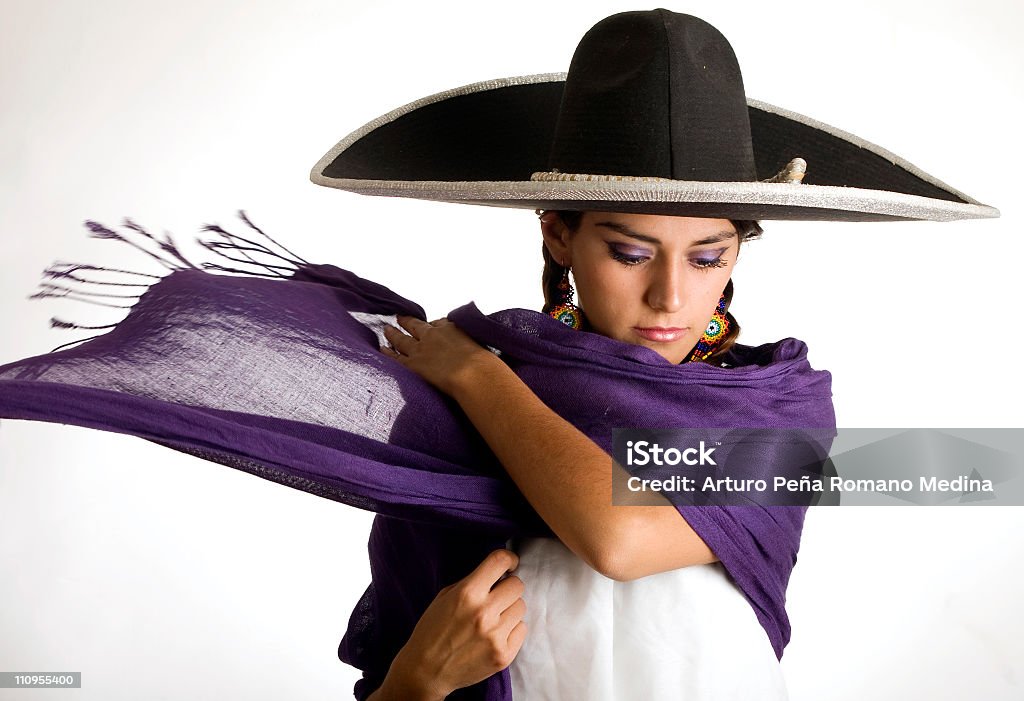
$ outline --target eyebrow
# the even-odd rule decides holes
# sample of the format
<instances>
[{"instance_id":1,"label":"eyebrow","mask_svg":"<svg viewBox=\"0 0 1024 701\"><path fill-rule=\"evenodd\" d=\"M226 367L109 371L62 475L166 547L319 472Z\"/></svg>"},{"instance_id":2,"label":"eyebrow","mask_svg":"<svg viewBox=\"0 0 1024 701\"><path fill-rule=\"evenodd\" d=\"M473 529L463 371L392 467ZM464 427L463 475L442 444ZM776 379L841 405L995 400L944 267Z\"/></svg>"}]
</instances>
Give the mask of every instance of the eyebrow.
<instances>
[{"instance_id":1,"label":"eyebrow","mask_svg":"<svg viewBox=\"0 0 1024 701\"><path fill-rule=\"evenodd\" d=\"M627 226L618 222L610 221L602 221L594 225L607 228L629 237L646 242L657 244L662 244L661 240L652 236L638 232ZM723 231L706 237L690 243L691 246L696 246L716 243L730 239L737 236L737 231Z\"/></svg>"}]
</instances>

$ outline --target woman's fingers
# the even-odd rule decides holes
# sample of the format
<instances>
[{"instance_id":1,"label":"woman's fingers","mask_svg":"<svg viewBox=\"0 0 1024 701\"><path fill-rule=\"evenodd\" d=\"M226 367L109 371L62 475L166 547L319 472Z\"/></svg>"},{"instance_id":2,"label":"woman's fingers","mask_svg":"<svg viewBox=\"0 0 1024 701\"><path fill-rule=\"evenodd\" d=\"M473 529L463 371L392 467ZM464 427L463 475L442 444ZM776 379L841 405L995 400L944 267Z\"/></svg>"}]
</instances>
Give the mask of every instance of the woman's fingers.
<instances>
[{"instance_id":1,"label":"woman's fingers","mask_svg":"<svg viewBox=\"0 0 1024 701\"><path fill-rule=\"evenodd\" d=\"M433 325L415 317L404 315L396 315L396 321L401 327L408 331L410 335L419 340L421 331Z\"/></svg>"},{"instance_id":2,"label":"woman's fingers","mask_svg":"<svg viewBox=\"0 0 1024 701\"><path fill-rule=\"evenodd\" d=\"M519 558L514 552L504 549L497 549L488 554L481 562L465 579L468 585L481 588L484 594L490 591L495 584L505 573L514 569L518 564Z\"/></svg>"},{"instance_id":3,"label":"woman's fingers","mask_svg":"<svg viewBox=\"0 0 1024 701\"><path fill-rule=\"evenodd\" d=\"M462 580L464 601L475 608L475 617L479 623L488 622L482 627L494 629L490 632L497 643L504 643L510 631L525 613L525 603L520 596L525 588L521 579L515 575L503 576L518 564L518 556L509 550L495 550L488 555L475 570Z\"/></svg>"},{"instance_id":4,"label":"woman's fingers","mask_svg":"<svg viewBox=\"0 0 1024 701\"><path fill-rule=\"evenodd\" d=\"M408 351L415 341L419 341L423 332L432 327L436 327L450 322L444 317L428 323L414 317L402 315L397 315L396 322L409 333L403 333L401 329L388 325L384 327L384 334L395 350L404 355L408 355Z\"/></svg>"},{"instance_id":5,"label":"woman's fingers","mask_svg":"<svg viewBox=\"0 0 1024 701\"><path fill-rule=\"evenodd\" d=\"M496 634L501 638L507 641L512 632L524 619L527 609L525 601L520 597L510 606L503 611L499 617Z\"/></svg>"},{"instance_id":6,"label":"woman's fingers","mask_svg":"<svg viewBox=\"0 0 1024 701\"><path fill-rule=\"evenodd\" d=\"M520 621L512 630L509 635L507 641L509 653L514 660L522 646L528 631L527 623Z\"/></svg>"},{"instance_id":7,"label":"woman's fingers","mask_svg":"<svg viewBox=\"0 0 1024 701\"><path fill-rule=\"evenodd\" d=\"M503 652L509 655L510 660L514 658L521 642L513 646L510 640L512 633L521 623L525 615L527 607L522 595L525 589L525 585L519 577L512 573L497 582L491 589L488 595L487 607L490 611L498 613L496 624L492 634L499 646L503 644L508 646ZM495 551L492 555L503 552L510 553L510 551ZM525 625L521 633L526 634ZM519 556L514 556L517 564Z\"/></svg>"},{"instance_id":8,"label":"woman's fingers","mask_svg":"<svg viewBox=\"0 0 1024 701\"><path fill-rule=\"evenodd\" d=\"M385 337L391 345L393 349L399 353L406 354L411 350L411 346L415 344L416 340L413 336L402 332L402 331L391 326L385 326L383 332Z\"/></svg>"},{"instance_id":9,"label":"woman's fingers","mask_svg":"<svg viewBox=\"0 0 1024 701\"><path fill-rule=\"evenodd\" d=\"M492 589L490 595L492 600L499 611L503 611L520 598L525 588L525 586L520 578L513 574L510 575L498 582Z\"/></svg>"}]
</instances>

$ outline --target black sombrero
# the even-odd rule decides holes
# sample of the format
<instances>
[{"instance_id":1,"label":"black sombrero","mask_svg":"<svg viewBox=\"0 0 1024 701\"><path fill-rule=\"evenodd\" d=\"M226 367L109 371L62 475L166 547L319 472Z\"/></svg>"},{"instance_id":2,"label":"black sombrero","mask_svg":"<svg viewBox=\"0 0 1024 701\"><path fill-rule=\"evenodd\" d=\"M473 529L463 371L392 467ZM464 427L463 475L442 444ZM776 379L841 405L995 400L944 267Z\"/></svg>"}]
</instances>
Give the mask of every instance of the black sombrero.
<instances>
[{"instance_id":1,"label":"black sombrero","mask_svg":"<svg viewBox=\"0 0 1024 701\"><path fill-rule=\"evenodd\" d=\"M426 97L374 119L339 142L311 170L313 183L364 194L407 197L448 202L537 209L601 210L725 218L875 221L880 220L945 220L997 217L1000 212L950 187L883 148L808 117L746 97L736 56L724 36L707 22L688 15L659 10L616 14L599 22L581 39L567 74L543 74L483 81Z\"/></svg>"}]
</instances>

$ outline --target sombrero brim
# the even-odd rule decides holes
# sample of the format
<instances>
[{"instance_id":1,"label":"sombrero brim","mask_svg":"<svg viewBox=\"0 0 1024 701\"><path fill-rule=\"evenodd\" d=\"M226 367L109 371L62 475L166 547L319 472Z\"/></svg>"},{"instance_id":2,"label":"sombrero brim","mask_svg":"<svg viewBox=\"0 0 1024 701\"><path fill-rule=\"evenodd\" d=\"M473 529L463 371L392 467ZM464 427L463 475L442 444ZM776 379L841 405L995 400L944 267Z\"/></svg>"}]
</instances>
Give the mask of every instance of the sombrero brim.
<instances>
[{"instance_id":1,"label":"sombrero brim","mask_svg":"<svg viewBox=\"0 0 1024 701\"><path fill-rule=\"evenodd\" d=\"M523 208L615 211L740 219L877 221L894 220L949 220L999 217L999 211L965 195L883 148L811 118L755 100L747 99L758 182L714 182L559 174L560 180L531 180L535 173L546 171L566 74L562 73L514 77L476 83L422 98L381 116L345 137L321 158L311 171L311 180L317 184L367 195L395 196L456 203ZM807 161L807 171L802 183L765 182L797 156Z\"/></svg>"}]
</instances>

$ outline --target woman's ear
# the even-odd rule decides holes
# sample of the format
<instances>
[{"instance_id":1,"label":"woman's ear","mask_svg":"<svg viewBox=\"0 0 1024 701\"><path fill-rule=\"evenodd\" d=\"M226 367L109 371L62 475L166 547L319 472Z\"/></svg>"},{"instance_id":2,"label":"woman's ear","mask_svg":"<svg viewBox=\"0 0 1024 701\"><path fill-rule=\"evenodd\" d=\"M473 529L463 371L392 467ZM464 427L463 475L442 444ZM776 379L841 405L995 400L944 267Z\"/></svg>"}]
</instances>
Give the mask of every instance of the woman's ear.
<instances>
[{"instance_id":1,"label":"woman's ear","mask_svg":"<svg viewBox=\"0 0 1024 701\"><path fill-rule=\"evenodd\" d=\"M571 259L569 243L570 232L558 214L554 212L545 212L540 218L541 229L544 243L552 257L563 267L571 267Z\"/></svg>"}]
</instances>

